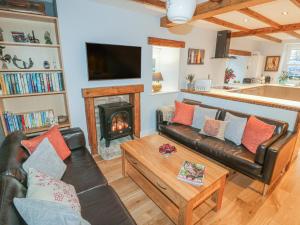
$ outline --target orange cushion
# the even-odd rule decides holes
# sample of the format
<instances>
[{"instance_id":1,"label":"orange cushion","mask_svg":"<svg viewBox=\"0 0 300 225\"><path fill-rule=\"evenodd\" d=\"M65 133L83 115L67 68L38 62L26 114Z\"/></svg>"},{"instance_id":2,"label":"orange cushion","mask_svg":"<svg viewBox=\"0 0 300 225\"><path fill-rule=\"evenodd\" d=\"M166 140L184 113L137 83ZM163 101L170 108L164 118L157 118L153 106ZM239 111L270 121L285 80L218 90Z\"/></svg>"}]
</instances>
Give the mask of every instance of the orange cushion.
<instances>
[{"instance_id":1,"label":"orange cushion","mask_svg":"<svg viewBox=\"0 0 300 225\"><path fill-rule=\"evenodd\" d=\"M61 159L64 160L71 155L71 152L66 143L64 140L63 136L61 134L57 125L56 125L52 127L48 130L48 131L41 135L37 137L33 138L29 140L24 140L20 143L31 153L32 153L36 150L37 146L41 143L44 138L48 138L48 139L54 148Z\"/></svg>"},{"instance_id":2,"label":"orange cushion","mask_svg":"<svg viewBox=\"0 0 300 225\"><path fill-rule=\"evenodd\" d=\"M187 104L181 102L175 101L175 110L174 117L172 120L172 122L181 124L186 125L192 125L194 112L195 106Z\"/></svg>"},{"instance_id":3,"label":"orange cushion","mask_svg":"<svg viewBox=\"0 0 300 225\"><path fill-rule=\"evenodd\" d=\"M257 149L259 145L268 140L273 136L274 131L276 127L272 125L265 123L262 121L253 116L251 116L248 121L245 129L242 141L242 143L247 149L253 153L256 153Z\"/></svg>"}]
</instances>

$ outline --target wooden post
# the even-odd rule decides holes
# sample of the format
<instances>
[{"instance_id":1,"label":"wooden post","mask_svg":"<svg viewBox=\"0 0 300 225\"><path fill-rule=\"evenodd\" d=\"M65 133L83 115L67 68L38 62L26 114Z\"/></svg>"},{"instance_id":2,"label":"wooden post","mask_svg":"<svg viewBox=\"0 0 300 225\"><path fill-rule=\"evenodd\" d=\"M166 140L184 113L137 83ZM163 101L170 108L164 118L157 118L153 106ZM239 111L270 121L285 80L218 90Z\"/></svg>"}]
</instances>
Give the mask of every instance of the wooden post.
<instances>
[{"instance_id":1,"label":"wooden post","mask_svg":"<svg viewBox=\"0 0 300 225\"><path fill-rule=\"evenodd\" d=\"M89 144L91 149L92 155L97 155L98 153L98 146L97 135L96 122L95 113L94 98L86 98L85 101L86 118L87 124L88 134Z\"/></svg>"},{"instance_id":2,"label":"wooden post","mask_svg":"<svg viewBox=\"0 0 300 225\"><path fill-rule=\"evenodd\" d=\"M133 111L134 125L134 135L139 138L140 138L141 124L141 122L140 117L141 119L140 110L140 93L133 93L135 94L131 94L129 99L131 104L134 105Z\"/></svg>"}]
</instances>

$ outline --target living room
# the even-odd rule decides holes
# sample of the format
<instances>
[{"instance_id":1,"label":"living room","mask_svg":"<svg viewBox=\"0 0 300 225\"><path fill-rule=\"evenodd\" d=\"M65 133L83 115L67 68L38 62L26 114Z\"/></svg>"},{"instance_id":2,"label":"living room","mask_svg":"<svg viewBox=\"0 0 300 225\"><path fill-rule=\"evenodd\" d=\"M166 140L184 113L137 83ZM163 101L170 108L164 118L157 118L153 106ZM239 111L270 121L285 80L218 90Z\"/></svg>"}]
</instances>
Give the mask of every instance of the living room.
<instances>
[{"instance_id":1,"label":"living room","mask_svg":"<svg viewBox=\"0 0 300 225\"><path fill-rule=\"evenodd\" d=\"M1 88L1 135L2 145L0 149L1 195L0 224L106 224L290 224L299 224L300 219L295 210L299 203L299 186L297 182L299 166L298 153L300 146L299 118L300 36L300 2L296 0L197 0L166 0L43 0L31 1L5 0L0 6ZM69 191L62 204L55 198L51 200L50 187L45 191L33 177L46 177L45 182L53 182ZM200 171L201 180L181 178L181 166ZM37 82L34 77L37 72Z\"/></svg>"}]
</instances>

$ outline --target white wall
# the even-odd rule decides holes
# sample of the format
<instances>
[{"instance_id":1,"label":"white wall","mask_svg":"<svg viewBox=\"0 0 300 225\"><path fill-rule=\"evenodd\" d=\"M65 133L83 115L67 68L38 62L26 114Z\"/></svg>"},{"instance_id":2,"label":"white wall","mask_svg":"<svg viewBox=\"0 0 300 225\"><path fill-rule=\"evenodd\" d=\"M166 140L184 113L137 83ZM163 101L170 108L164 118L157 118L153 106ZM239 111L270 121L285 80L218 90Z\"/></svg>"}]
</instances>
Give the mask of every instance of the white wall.
<instances>
[{"instance_id":1,"label":"white wall","mask_svg":"<svg viewBox=\"0 0 300 225\"><path fill-rule=\"evenodd\" d=\"M159 16L152 15L150 11L145 11L144 7L130 1L119 1L118 6L111 3L116 1L96 0L57 0L60 27L62 50L64 61L67 91L68 92L72 126L79 126L86 132L86 125L84 103L81 92L81 88L112 86L120 85L137 84L141 83L145 85L145 92L141 95L142 111L142 134L152 133L155 129L155 110L160 106L166 104L172 104L177 97L177 93L156 95L152 95L151 87L152 81L152 46L147 44L147 38L151 36L170 39L186 41L186 49L181 50L180 74L184 81L184 76L192 71L199 76L206 77L208 73L212 74L212 66L209 58L212 57L215 48L216 32L212 31L193 28L186 26L182 28L173 29L172 32L164 28L160 28L160 23ZM142 46L142 78L139 80L129 80L97 81L89 82L87 72L85 42L103 43ZM205 65L201 66L187 66L187 50L189 47L206 49Z\"/></svg>"}]
</instances>

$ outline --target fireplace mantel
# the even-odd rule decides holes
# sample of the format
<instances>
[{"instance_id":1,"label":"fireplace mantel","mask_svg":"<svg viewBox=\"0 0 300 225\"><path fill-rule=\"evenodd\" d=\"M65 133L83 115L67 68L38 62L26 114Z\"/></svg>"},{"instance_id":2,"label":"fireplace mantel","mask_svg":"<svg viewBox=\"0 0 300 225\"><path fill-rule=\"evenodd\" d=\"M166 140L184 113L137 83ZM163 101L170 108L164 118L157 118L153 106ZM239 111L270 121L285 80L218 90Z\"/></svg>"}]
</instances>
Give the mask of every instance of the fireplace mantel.
<instances>
[{"instance_id":1,"label":"fireplace mantel","mask_svg":"<svg viewBox=\"0 0 300 225\"><path fill-rule=\"evenodd\" d=\"M93 155L98 155L98 148L97 131L96 127L95 106L95 101L94 103L95 98L103 97L108 96L125 95L129 95L130 103L133 105L134 135L139 138L140 136L141 125L140 106L140 93L144 92L144 85L130 85L126 86L115 86L95 88L90 88L82 89L82 94L85 101L86 118L88 131L88 136L90 148Z\"/></svg>"}]
</instances>

